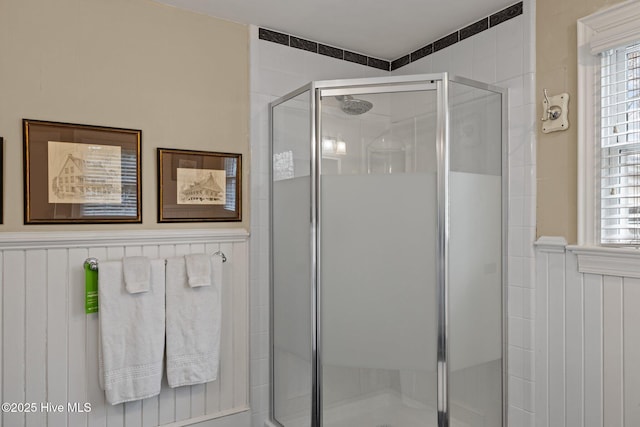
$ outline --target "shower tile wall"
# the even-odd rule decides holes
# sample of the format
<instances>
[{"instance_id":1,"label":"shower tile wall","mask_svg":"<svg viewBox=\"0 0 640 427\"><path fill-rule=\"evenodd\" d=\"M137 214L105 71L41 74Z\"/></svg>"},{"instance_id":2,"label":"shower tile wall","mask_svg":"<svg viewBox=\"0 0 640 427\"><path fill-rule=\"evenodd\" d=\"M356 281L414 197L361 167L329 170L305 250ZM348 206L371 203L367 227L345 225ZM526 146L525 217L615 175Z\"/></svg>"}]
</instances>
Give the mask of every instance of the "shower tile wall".
<instances>
[{"instance_id":1,"label":"shower tile wall","mask_svg":"<svg viewBox=\"0 0 640 427\"><path fill-rule=\"evenodd\" d=\"M535 112L534 98L535 78L534 0L523 1L523 14L479 33L391 72L396 75L444 71L509 88L510 187L508 308L509 318L509 417L511 425L528 427L534 425L534 406L528 396L534 395L533 348L533 325L535 292L533 243L535 235ZM253 427L262 427L268 417L269 403L268 293L269 273L268 241L269 213L268 103L285 94L313 80L388 76L389 72L259 39L257 27L251 27L251 143L252 169L250 186L252 211L250 252L251 258L250 282L251 300L251 405L253 413ZM398 380L390 377L391 386Z\"/></svg>"}]
</instances>

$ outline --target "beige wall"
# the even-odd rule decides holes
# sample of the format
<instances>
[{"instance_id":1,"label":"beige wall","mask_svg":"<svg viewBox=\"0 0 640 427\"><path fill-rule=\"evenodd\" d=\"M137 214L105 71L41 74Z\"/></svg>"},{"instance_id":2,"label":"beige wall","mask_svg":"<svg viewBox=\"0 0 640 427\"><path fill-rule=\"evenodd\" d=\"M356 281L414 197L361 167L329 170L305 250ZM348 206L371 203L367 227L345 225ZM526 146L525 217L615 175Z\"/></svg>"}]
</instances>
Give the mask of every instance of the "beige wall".
<instances>
[{"instance_id":1,"label":"beige wall","mask_svg":"<svg viewBox=\"0 0 640 427\"><path fill-rule=\"evenodd\" d=\"M243 157L243 223L230 223L249 228L248 184L249 180L249 91L248 30L246 26L176 9L145 0L4 0L0 4L0 136L5 137L4 188L5 215L0 231L85 230L109 228L129 229L148 228L175 228L228 227L229 223L202 224L156 224L156 147L242 153ZM143 224L23 226L22 118L142 129L142 192Z\"/></svg>"},{"instance_id":2,"label":"beige wall","mask_svg":"<svg viewBox=\"0 0 640 427\"><path fill-rule=\"evenodd\" d=\"M543 134L538 126L537 161L537 236L564 236L569 243L575 243L577 238L577 104L582 101L577 96L577 20L594 12L621 1L615 0L536 0L536 30L537 114L542 117L543 88L547 88L551 96L565 91L570 94L569 113L570 128L566 131Z\"/></svg>"}]
</instances>

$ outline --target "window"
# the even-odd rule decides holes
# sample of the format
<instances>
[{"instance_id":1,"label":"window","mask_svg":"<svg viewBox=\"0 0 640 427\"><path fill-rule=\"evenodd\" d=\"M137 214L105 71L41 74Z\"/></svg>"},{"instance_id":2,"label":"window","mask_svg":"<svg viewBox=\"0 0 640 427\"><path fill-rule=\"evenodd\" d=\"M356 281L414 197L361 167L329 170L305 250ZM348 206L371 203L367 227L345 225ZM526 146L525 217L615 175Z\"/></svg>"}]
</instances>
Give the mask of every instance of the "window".
<instances>
[{"instance_id":1,"label":"window","mask_svg":"<svg viewBox=\"0 0 640 427\"><path fill-rule=\"evenodd\" d=\"M600 183L600 203L599 214L600 242L604 244L640 244L640 62L640 44L634 43L600 53L600 117L598 142Z\"/></svg>"},{"instance_id":2,"label":"window","mask_svg":"<svg viewBox=\"0 0 640 427\"><path fill-rule=\"evenodd\" d=\"M578 243L582 245L621 245L640 246L640 2L633 1L619 4L581 19L578 22L578 211Z\"/></svg>"}]
</instances>

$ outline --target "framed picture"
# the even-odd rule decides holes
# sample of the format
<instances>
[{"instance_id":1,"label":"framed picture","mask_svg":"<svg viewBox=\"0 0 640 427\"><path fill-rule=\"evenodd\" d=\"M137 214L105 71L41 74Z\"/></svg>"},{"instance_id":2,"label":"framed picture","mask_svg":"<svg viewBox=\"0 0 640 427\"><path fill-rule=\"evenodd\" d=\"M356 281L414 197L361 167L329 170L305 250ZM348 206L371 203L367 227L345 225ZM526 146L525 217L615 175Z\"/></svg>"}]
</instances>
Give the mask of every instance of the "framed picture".
<instances>
[{"instance_id":1,"label":"framed picture","mask_svg":"<svg viewBox=\"0 0 640 427\"><path fill-rule=\"evenodd\" d=\"M242 219L241 206L242 197L241 192L241 154L224 153L158 148L157 152L158 170L158 222L240 221Z\"/></svg>"},{"instance_id":2,"label":"framed picture","mask_svg":"<svg viewBox=\"0 0 640 427\"><path fill-rule=\"evenodd\" d=\"M24 219L25 224L116 223L141 223L141 179L140 166L141 130L136 130L23 119L25 208Z\"/></svg>"}]
</instances>

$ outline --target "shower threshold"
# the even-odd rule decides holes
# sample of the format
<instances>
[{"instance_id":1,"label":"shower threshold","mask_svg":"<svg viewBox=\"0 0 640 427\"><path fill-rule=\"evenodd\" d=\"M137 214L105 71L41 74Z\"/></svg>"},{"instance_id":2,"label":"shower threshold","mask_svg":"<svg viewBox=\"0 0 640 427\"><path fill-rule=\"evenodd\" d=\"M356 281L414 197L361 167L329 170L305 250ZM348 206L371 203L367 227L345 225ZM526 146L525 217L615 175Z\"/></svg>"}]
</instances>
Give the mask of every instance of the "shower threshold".
<instances>
[{"instance_id":1,"label":"shower threshold","mask_svg":"<svg viewBox=\"0 0 640 427\"><path fill-rule=\"evenodd\" d=\"M437 427L437 413L434 408L417 402L402 398L400 394L394 391L384 391L374 394L370 394L362 398L333 403L323 412L323 427ZM309 417L300 417L282 420L284 427L309 427ZM454 427L470 427L472 425L455 419L451 419L449 426Z\"/></svg>"}]
</instances>

